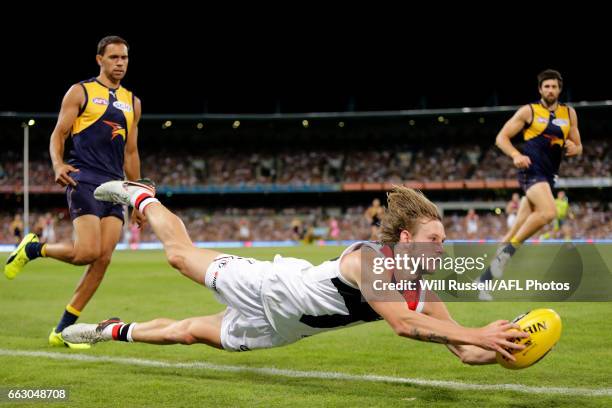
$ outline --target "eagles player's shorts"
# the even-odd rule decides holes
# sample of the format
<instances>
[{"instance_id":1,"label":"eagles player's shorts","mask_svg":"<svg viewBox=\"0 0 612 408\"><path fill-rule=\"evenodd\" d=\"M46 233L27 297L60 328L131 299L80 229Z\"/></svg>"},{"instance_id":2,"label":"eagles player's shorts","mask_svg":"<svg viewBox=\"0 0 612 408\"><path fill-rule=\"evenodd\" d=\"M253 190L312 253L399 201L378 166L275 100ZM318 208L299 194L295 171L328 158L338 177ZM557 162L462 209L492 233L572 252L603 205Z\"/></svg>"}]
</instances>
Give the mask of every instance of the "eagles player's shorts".
<instances>
[{"instance_id":1,"label":"eagles player's shorts","mask_svg":"<svg viewBox=\"0 0 612 408\"><path fill-rule=\"evenodd\" d=\"M262 298L262 287L265 270L272 267L273 263L223 254L218 256L210 265L205 276L205 285L212 290L219 301L227 305L221 327L221 344L224 349L230 351L247 351L255 349L276 347L291 343L280 336L274 329L268 320L265 313Z\"/></svg>"},{"instance_id":2,"label":"eagles player's shorts","mask_svg":"<svg viewBox=\"0 0 612 408\"><path fill-rule=\"evenodd\" d=\"M71 221L83 215L95 215L101 219L110 216L115 216L124 222L124 211L122 205L103 201L99 201L94 198L93 192L99 186L88 182L79 181L77 186L69 185L66 190L66 194Z\"/></svg>"},{"instance_id":3,"label":"eagles player's shorts","mask_svg":"<svg viewBox=\"0 0 612 408\"><path fill-rule=\"evenodd\" d=\"M552 191L554 189L556 180L556 176L547 174L537 170L530 167L526 169L520 169L518 172L518 180L521 188L525 193L532 186L537 183L542 182L547 182L550 186Z\"/></svg>"}]
</instances>

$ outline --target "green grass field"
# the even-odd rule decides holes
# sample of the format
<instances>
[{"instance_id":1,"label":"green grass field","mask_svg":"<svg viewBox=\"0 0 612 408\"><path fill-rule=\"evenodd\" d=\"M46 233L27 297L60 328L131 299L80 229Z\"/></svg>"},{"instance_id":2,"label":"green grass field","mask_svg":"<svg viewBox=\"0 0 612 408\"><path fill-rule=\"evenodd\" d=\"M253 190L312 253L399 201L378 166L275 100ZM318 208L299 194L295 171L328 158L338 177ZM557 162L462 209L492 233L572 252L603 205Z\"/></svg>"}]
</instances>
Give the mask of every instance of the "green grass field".
<instances>
[{"instance_id":1,"label":"green grass field","mask_svg":"<svg viewBox=\"0 0 612 408\"><path fill-rule=\"evenodd\" d=\"M104 362L76 361L0 353L0 388L70 388L70 401L52 405L75 407L130 407L309 406L448 406L547 407L568 406L593 407L612 406L612 396L585 396L571 390L578 388L600 389L612 387L612 305L608 303L569 303L539 304L523 303L451 303L447 306L457 321L467 326L481 326L500 318L511 318L531 308L553 307L563 318L564 332L556 349L537 365L524 370L510 371L496 365L479 367L464 366L441 345L417 342L395 336L384 322L372 323L315 336L283 348L242 353L230 353L201 346L157 346L140 344L104 343L78 355L128 357L174 363L200 362L253 368L268 367L291 370L337 372L358 375L376 375L462 382L468 384L516 384L539 387L569 388L566 395L495 390L458 390L445 387L352 380L286 377L253 372L230 372L204 368L139 366ZM79 320L93 323L116 314L126 321L142 321L157 317L182 318L213 313L223 310L208 290L186 279L167 265L162 252L143 251L134 253L121 252L116 254L102 286ZM14 281L0 280L0 349L75 354L69 349L48 348L46 338L70 297L83 269L44 259L35 261ZM342 249L336 247L301 247L284 249L241 249L228 252L269 260L277 251L287 256L303 257L315 263L337 256ZM15 405L38 407L45 405L39 401Z\"/></svg>"}]
</instances>

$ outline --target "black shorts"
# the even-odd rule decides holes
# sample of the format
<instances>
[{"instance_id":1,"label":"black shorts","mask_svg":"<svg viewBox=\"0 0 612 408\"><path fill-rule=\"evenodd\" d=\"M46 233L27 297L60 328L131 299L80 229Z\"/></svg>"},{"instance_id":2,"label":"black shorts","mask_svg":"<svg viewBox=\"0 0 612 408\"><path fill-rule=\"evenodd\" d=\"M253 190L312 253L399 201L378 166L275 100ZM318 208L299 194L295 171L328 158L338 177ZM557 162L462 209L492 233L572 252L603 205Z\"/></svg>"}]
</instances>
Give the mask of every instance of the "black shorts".
<instances>
[{"instance_id":1,"label":"black shorts","mask_svg":"<svg viewBox=\"0 0 612 408\"><path fill-rule=\"evenodd\" d=\"M552 191L555 187L556 175L546 174L540 171L530 168L525 169L520 169L518 172L518 181L520 186L522 190L526 193L529 188L535 184L541 182L547 182L550 186Z\"/></svg>"},{"instance_id":2,"label":"black shorts","mask_svg":"<svg viewBox=\"0 0 612 408\"><path fill-rule=\"evenodd\" d=\"M374 216L372 219L371 226L380 227L381 223L381 221L378 216Z\"/></svg>"},{"instance_id":3,"label":"black shorts","mask_svg":"<svg viewBox=\"0 0 612 408\"><path fill-rule=\"evenodd\" d=\"M80 181L75 187L69 185L66 190L66 194L71 220L73 220L83 215L95 215L101 219L110 216L114 216L124 221L124 211L122 205L103 201L99 201L94 198L93 192L99 186L92 184Z\"/></svg>"}]
</instances>

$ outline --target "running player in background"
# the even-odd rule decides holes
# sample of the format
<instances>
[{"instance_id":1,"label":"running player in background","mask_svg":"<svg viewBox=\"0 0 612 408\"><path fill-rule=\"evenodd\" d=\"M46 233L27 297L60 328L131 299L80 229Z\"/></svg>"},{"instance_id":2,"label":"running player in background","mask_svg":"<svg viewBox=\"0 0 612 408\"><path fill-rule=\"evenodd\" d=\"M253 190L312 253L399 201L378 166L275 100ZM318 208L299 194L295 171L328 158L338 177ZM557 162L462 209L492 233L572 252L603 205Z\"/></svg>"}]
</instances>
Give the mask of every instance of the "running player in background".
<instances>
[{"instance_id":1,"label":"running player in background","mask_svg":"<svg viewBox=\"0 0 612 408\"><path fill-rule=\"evenodd\" d=\"M371 229L370 240L375 241L379 239L378 235L379 235L381 221L383 216L384 216L385 210L381 205L380 200L377 198L372 201L372 205L365 211L364 216L370 225Z\"/></svg>"},{"instance_id":2,"label":"running player in background","mask_svg":"<svg viewBox=\"0 0 612 408\"><path fill-rule=\"evenodd\" d=\"M24 228L24 224L20 214L16 214L11 222L9 226L10 233L14 238L15 244L18 246L21 241L23 236Z\"/></svg>"},{"instance_id":3,"label":"running player in background","mask_svg":"<svg viewBox=\"0 0 612 408\"><path fill-rule=\"evenodd\" d=\"M574 109L558 101L563 85L563 80L560 73L554 70L545 70L538 75L538 87L541 98L538 102L522 106L498 133L495 143L513 162L518 169L518 181L525 194L520 203L515 223L504 237L502 246L498 250L494 259L480 278L481 282L501 277L506 265L520 244L535 234L544 226L555 219L557 212L552 191L563 155L574 156L582 154L583 148L578 127L578 119ZM512 143L511 139L521 132L524 142L519 151ZM489 300L487 296L479 296L483 299Z\"/></svg>"}]
</instances>

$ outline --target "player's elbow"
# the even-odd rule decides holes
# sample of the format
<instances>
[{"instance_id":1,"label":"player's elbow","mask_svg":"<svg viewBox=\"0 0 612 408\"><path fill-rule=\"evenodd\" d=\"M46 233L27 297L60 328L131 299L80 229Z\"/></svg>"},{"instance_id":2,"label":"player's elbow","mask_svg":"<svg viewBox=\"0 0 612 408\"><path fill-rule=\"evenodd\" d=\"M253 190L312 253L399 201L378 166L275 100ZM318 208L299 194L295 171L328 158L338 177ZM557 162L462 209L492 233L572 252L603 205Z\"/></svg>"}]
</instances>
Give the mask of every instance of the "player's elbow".
<instances>
[{"instance_id":1,"label":"player's elbow","mask_svg":"<svg viewBox=\"0 0 612 408\"><path fill-rule=\"evenodd\" d=\"M496 137L495 144L497 147L501 149L503 145L509 142L509 137L503 133L499 133Z\"/></svg>"}]
</instances>

